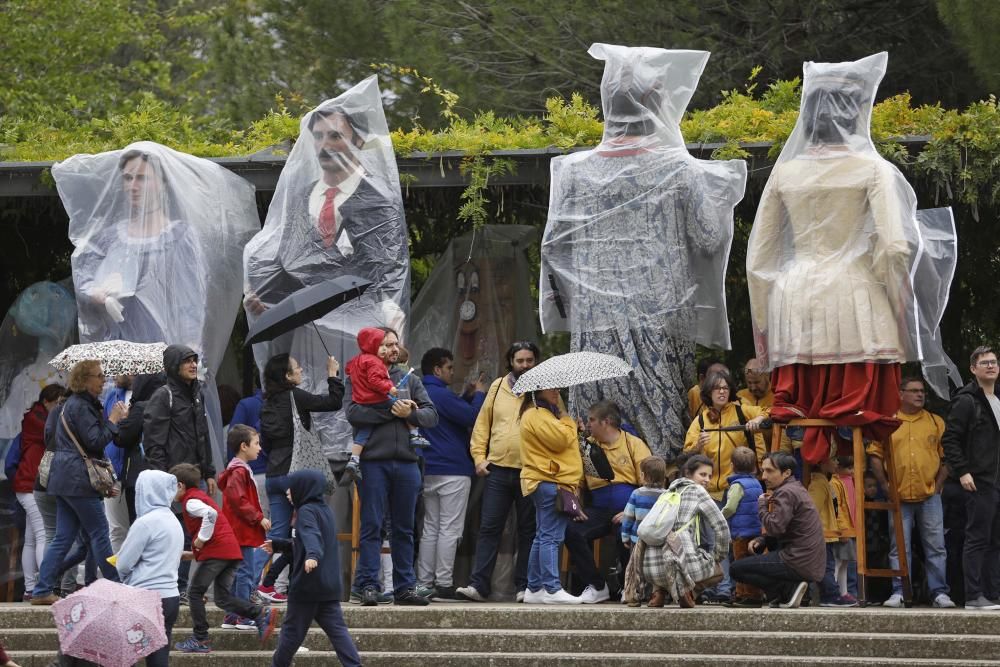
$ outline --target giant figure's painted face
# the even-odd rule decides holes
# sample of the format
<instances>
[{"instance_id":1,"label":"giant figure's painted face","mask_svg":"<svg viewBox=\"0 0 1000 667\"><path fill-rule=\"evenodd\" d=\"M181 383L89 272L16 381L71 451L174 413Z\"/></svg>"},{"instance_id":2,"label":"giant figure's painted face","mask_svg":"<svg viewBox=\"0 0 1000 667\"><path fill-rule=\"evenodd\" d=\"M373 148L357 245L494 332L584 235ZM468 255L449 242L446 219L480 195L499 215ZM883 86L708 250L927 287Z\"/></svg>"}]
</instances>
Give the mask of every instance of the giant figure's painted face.
<instances>
[{"instance_id":1,"label":"giant figure's painted face","mask_svg":"<svg viewBox=\"0 0 1000 667\"><path fill-rule=\"evenodd\" d=\"M502 355L515 337L515 316L513 307L514 285L511 279L496 279L494 269L493 258L480 257L475 261L460 261L455 270L456 299L454 304L457 327L454 343L455 367L454 386L459 387L467 380L473 380L481 372L485 372L487 380L503 372Z\"/></svg>"}]
</instances>

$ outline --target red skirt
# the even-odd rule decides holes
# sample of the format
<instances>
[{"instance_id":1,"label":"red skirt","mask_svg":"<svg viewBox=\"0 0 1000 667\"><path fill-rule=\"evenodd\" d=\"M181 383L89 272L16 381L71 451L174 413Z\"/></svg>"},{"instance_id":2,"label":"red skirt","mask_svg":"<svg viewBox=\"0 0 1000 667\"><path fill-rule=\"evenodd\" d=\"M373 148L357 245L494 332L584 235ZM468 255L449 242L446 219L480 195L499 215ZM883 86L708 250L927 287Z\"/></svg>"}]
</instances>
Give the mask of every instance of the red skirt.
<instances>
[{"instance_id":1,"label":"red skirt","mask_svg":"<svg viewBox=\"0 0 1000 667\"><path fill-rule=\"evenodd\" d=\"M864 439L882 441L889 437L901 423L894 416L900 407L899 390L901 368L899 363L855 362L843 364L815 365L793 364L773 369L771 379L774 395L774 404L771 410L771 420L782 423L801 418L826 419L834 421L838 426L861 426ZM801 453L803 460L814 465L823 462L829 455L829 435L834 429L806 428ZM846 456L853 453L849 446L840 449Z\"/></svg>"}]
</instances>

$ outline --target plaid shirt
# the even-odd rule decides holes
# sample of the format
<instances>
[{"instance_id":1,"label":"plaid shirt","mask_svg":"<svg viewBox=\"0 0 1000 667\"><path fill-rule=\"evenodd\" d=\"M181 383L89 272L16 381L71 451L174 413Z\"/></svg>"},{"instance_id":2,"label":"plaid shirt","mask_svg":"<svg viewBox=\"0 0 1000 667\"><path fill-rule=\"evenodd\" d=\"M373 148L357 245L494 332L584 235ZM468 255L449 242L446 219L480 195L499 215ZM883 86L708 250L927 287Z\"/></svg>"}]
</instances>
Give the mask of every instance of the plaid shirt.
<instances>
[{"instance_id":1,"label":"plaid shirt","mask_svg":"<svg viewBox=\"0 0 1000 667\"><path fill-rule=\"evenodd\" d=\"M680 478L671 484L670 490L682 491L677 517L674 525L676 530L691 522L685 529L677 533L681 545L680 554L675 553L666 543L661 546L646 546L643 562L643 579L656 586L666 589L674 600L678 600L687 592L693 590L697 582L709 578L715 571L716 563L727 556L730 544L730 534L727 522L706 489L686 478ZM701 521L706 521L715 536L713 554L699 547L700 538L699 533Z\"/></svg>"}]
</instances>

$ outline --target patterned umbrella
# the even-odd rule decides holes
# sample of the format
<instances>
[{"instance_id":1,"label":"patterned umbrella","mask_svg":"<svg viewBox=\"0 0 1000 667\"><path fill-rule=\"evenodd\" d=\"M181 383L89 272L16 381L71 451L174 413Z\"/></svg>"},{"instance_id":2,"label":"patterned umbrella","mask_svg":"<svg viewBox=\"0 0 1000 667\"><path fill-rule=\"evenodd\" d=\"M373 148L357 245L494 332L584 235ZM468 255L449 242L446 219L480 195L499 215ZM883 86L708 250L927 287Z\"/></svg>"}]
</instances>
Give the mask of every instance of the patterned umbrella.
<instances>
[{"instance_id":1,"label":"patterned umbrella","mask_svg":"<svg viewBox=\"0 0 1000 667\"><path fill-rule=\"evenodd\" d=\"M51 609L57 628L61 650L65 654L87 660L108 667L128 667L167 644L160 597L157 592L99 579L89 586L55 603Z\"/></svg>"},{"instance_id":2,"label":"patterned umbrella","mask_svg":"<svg viewBox=\"0 0 1000 667\"><path fill-rule=\"evenodd\" d=\"M76 363L86 360L96 360L101 362L104 373L110 376L125 375L152 374L163 371L163 353L166 347L166 343L137 343L119 340L102 342L79 344L68 347L49 362L54 367L61 370L70 370Z\"/></svg>"},{"instance_id":3,"label":"patterned umbrella","mask_svg":"<svg viewBox=\"0 0 1000 667\"><path fill-rule=\"evenodd\" d=\"M614 356L600 353L583 351L559 355L546 360L523 374L516 382L513 388L514 394L522 394L528 391L568 387L573 385L625 376L632 372L632 368L626 361Z\"/></svg>"}]
</instances>

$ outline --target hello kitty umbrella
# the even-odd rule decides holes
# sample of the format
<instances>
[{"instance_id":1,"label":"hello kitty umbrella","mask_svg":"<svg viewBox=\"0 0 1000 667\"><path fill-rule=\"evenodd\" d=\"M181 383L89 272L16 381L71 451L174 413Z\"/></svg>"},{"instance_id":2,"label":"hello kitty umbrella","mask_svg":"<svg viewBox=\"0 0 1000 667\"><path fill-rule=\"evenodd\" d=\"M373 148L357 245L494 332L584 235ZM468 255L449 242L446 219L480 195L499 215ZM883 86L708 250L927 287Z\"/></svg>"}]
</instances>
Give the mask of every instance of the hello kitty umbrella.
<instances>
[{"instance_id":1,"label":"hello kitty umbrella","mask_svg":"<svg viewBox=\"0 0 1000 667\"><path fill-rule=\"evenodd\" d=\"M92 584L55 603L51 608L58 632L60 647L64 654L84 659L108 667L128 667L167 644L160 597L157 592L99 579Z\"/></svg>"}]
</instances>

